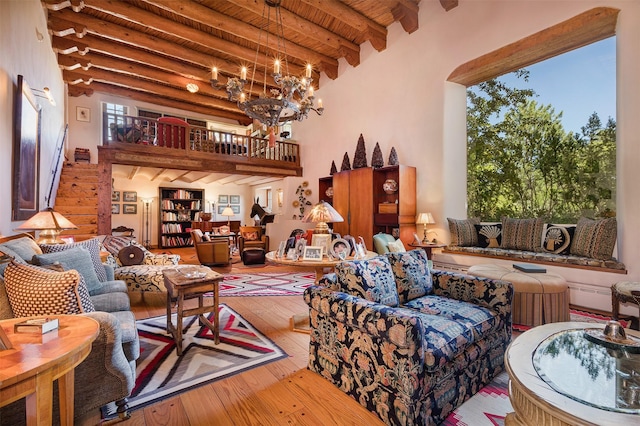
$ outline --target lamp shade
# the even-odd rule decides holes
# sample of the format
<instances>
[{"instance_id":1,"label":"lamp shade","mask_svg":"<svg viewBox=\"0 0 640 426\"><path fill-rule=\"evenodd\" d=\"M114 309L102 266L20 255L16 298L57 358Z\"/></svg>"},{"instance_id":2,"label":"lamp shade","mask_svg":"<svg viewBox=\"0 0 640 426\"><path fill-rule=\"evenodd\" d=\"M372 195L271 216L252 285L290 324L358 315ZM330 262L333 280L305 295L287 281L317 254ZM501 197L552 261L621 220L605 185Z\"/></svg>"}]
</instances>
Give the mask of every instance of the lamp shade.
<instances>
[{"instance_id":1,"label":"lamp shade","mask_svg":"<svg viewBox=\"0 0 640 426\"><path fill-rule=\"evenodd\" d=\"M221 214L223 216L234 216L234 213L231 207L229 206L228 206L224 208Z\"/></svg>"},{"instance_id":2,"label":"lamp shade","mask_svg":"<svg viewBox=\"0 0 640 426\"><path fill-rule=\"evenodd\" d=\"M436 223L431 213L427 212L428 213L419 213L417 217L416 222L418 224L432 224Z\"/></svg>"},{"instance_id":3,"label":"lamp shade","mask_svg":"<svg viewBox=\"0 0 640 426\"><path fill-rule=\"evenodd\" d=\"M317 224L314 233L329 233L327 222L343 222L344 220L342 216L328 203L324 201L321 201L313 207L304 217L302 221L307 223L311 222Z\"/></svg>"},{"instance_id":4,"label":"lamp shade","mask_svg":"<svg viewBox=\"0 0 640 426\"><path fill-rule=\"evenodd\" d=\"M33 216L17 228L15 230L32 231L41 231L38 239L38 243L43 244L47 243L51 244L62 243L62 240L59 240L58 236L60 231L70 229L77 229L77 226L75 225L59 213L55 212L52 208L48 208L41 211Z\"/></svg>"}]
</instances>

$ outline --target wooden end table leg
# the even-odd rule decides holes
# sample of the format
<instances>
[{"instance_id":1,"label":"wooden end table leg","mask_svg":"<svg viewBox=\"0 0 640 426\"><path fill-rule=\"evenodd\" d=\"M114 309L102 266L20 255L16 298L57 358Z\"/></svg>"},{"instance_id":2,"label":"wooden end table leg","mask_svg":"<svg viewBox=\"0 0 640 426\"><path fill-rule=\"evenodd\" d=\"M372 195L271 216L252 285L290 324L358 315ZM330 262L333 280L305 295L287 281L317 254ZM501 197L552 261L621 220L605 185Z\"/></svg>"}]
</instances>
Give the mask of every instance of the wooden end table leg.
<instances>
[{"instance_id":1,"label":"wooden end table leg","mask_svg":"<svg viewBox=\"0 0 640 426\"><path fill-rule=\"evenodd\" d=\"M214 284L214 317L215 323L214 340L215 344L219 344L220 325L219 318L219 283L217 280Z\"/></svg>"},{"instance_id":2,"label":"wooden end table leg","mask_svg":"<svg viewBox=\"0 0 640 426\"><path fill-rule=\"evenodd\" d=\"M74 369L72 369L58 379L60 414L60 425L73 426L74 422Z\"/></svg>"},{"instance_id":3,"label":"wooden end table leg","mask_svg":"<svg viewBox=\"0 0 640 426\"><path fill-rule=\"evenodd\" d=\"M182 348L183 320L184 298L184 294L182 290L178 290L177 311L177 320L176 335L175 335L177 355L180 356L182 355Z\"/></svg>"},{"instance_id":4,"label":"wooden end table leg","mask_svg":"<svg viewBox=\"0 0 640 426\"><path fill-rule=\"evenodd\" d=\"M28 426L33 425L51 425L53 418L53 372L49 369L36 376L36 391L26 396L26 422Z\"/></svg>"}]
</instances>

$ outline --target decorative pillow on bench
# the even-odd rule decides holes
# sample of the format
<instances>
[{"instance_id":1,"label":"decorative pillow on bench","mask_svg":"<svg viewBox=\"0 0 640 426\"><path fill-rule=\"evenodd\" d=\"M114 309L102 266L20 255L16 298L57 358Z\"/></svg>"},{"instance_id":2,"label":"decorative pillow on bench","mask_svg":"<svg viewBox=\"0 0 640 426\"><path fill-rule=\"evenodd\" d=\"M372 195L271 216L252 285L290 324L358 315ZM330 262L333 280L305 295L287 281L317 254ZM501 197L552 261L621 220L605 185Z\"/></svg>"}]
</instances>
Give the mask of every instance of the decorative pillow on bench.
<instances>
[{"instance_id":1,"label":"decorative pillow on bench","mask_svg":"<svg viewBox=\"0 0 640 426\"><path fill-rule=\"evenodd\" d=\"M517 219L506 217L502 217L502 235L501 248L522 250L536 252L541 252L542 231L544 226L544 222L543 218L525 219Z\"/></svg>"},{"instance_id":2,"label":"decorative pillow on bench","mask_svg":"<svg viewBox=\"0 0 640 426\"><path fill-rule=\"evenodd\" d=\"M590 257L595 259L606 260L612 259L613 250L617 239L617 221L615 217L611 218L596 220L581 217L577 223L574 238L571 244L570 253L574 255Z\"/></svg>"},{"instance_id":3,"label":"decorative pillow on bench","mask_svg":"<svg viewBox=\"0 0 640 426\"><path fill-rule=\"evenodd\" d=\"M458 219L447 218L451 235L451 244L459 246L478 246L478 239L475 225L480 225L480 218L473 218L460 220Z\"/></svg>"}]
</instances>

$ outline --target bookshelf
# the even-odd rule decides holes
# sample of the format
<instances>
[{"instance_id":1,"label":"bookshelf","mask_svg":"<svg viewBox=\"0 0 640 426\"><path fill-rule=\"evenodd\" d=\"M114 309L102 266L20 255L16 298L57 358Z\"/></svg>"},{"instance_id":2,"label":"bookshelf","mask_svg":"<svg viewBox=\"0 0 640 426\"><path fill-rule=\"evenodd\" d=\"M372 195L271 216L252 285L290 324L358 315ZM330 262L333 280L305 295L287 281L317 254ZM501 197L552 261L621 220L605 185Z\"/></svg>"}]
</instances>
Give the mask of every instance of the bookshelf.
<instances>
[{"instance_id":1,"label":"bookshelf","mask_svg":"<svg viewBox=\"0 0 640 426\"><path fill-rule=\"evenodd\" d=\"M159 190L160 207L159 212L159 247L163 248L193 246L190 233L192 221L199 221L199 215L203 208L204 193L204 189L166 188L161 187Z\"/></svg>"}]
</instances>

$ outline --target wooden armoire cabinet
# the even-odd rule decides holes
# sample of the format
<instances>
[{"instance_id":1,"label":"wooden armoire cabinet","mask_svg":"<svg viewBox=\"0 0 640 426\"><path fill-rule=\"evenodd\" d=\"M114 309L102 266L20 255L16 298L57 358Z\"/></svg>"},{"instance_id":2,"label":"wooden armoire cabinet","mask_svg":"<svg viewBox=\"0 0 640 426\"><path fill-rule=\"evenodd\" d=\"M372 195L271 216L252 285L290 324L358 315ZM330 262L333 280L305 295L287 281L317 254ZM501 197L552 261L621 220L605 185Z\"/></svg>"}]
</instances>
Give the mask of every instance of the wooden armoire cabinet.
<instances>
[{"instance_id":1,"label":"wooden armoire cabinet","mask_svg":"<svg viewBox=\"0 0 640 426\"><path fill-rule=\"evenodd\" d=\"M412 241L415 230L416 204L416 168L411 166L398 165L374 169L369 167L340 172L328 177L319 179L319 197L330 203L345 218L344 222L333 223L333 231L344 235L350 235L356 238L363 236L368 249L373 250L373 235L379 232L394 234L400 238L406 246ZM327 196L327 192L332 193L332 197Z\"/></svg>"}]
</instances>

